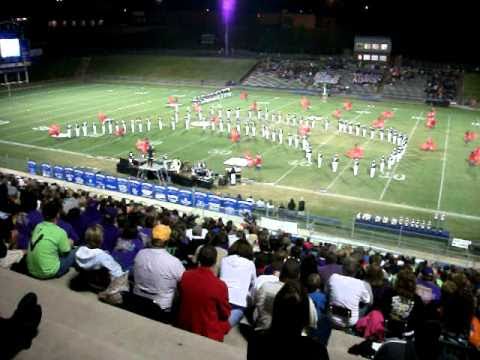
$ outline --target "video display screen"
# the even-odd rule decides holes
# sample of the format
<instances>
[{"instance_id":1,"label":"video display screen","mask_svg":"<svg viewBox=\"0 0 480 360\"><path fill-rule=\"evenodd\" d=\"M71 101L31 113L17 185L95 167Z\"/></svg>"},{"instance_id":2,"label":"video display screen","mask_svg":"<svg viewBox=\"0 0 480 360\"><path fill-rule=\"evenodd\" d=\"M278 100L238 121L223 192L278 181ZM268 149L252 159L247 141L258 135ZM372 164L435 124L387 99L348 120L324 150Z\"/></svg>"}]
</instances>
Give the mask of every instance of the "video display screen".
<instances>
[{"instance_id":1,"label":"video display screen","mask_svg":"<svg viewBox=\"0 0 480 360\"><path fill-rule=\"evenodd\" d=\"M20 57L20 44L19 39L0 39L0 58L16 57Z\"/></svg>"}]
</instances>

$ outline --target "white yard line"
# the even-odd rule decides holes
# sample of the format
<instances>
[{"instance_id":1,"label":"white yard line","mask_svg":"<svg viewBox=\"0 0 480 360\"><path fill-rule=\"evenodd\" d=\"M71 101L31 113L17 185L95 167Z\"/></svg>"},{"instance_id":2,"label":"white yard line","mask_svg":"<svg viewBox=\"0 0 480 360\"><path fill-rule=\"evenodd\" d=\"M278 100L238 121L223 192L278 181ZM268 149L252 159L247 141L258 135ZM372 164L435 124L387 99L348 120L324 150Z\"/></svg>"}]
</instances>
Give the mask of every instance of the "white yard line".
<instances>
[{"instance_id":1,"label":"white yard line","mask_svg":"<svg viewBox=\"0 0 480 360\"><path fill-rule=\"evenodd\" d=\"M272 184L276 185L279 183L287 176L299 166L300 165L294 165L293 167L288 170L279 178ZM334 137L338 136L338 135L335 129L333 136L332 134L325 142L324 142L320 144L321 145L317 147L316 151L317 153L319 149L329 143ZM351 121L355 121L361 117L361 113L360 115L355 116Z\"/></svg>"},{"instance_id":2,"label":"white yard line","mask_svg":"<svg viewBox=\"0 0 480 360\"><path fill-rule=\"evenodd\" d=\"M299 165L295 165L292 167L284 173L281 177L276 180L273 184L276 185L281 181L287 176L295 170L298 166Z\"/></svg>"},{"instance_id":3,"label":"white yard line","mask_svg":"<svg viewBox=\"0 0 480 360\"><path fill-rule=\"evenodd\" d=\"M107 111L107 115L123 110L117 106L124 105L125 101L130 99L132 95L130 93L119 96L112 97L112 94L102 95L98 97L107 98L107 100L89 107L83 107L78 110L64 112L60 115L65 118L72 118L74 114L78 114L82 115L90 112L105 111L104 107L110 107L115 104L115 110ZM33 111L31 115L22 116L22 121L32 117L43 117L38 120L28 121L27 124L23 121L17 126L9 126L9 130L17 128L24 128L33 124L45 122L44 117L50 114L61 112L62 110L72 108L69 106L59 106L54 104L53 107L56 108L52 111L41 113ZM77 105L82 103L76 102L70 102L65 104L73 104ZM142 105L146 102L135 103ZM146 100L156 104L153 100ZM92 102L89 100L85 100L86 103ZM27 133L30 129L26 131L19 134Z\"/></svg>"},{"instance_id":4,"label":"white yard line","mask_svg":"<svg viewBox=\"0 0 480 360\"><path fill-rule=\"evenodd\" d=\"M164 115L169 112L162 109L160 112L157 107L159 105L151 101L147 102L136 104L136 108L137 107L146 103L151 104L147 107L143 107L139 113L137 110L127 113L122 114L122 118L127 118L133 115L144 114L144 113L157 111L158 114ZM45 136L40 137L30 143L39 142L45 140ZM15 133L15 135L21 135L26 134L31 132L33 130L28 130L20 133ZM110 142L107 141L99 147L108 145ZM106 103L108 104L116 104L119 102L118 101ZM119 109L116 110L108 111L108 115L109 114L113 113ZM90 109L96 109L95 107ZM85 109L79 111L85 111ZM111 106L107 105L105 106ZM101 105L104 106L106 105ZM64 144L59 144L62 145Z\"/></svg>"},{"instance_id":5,"label":"white yard line","mask_svg":"<svg viewBox=\"0 0 480 360\"><path fill-rule=\"evenodd\" d=\"M344 169L334 178L326 188L327 191L331 189L330 188L334 186L334 185L343 174L343 173L349 169L350 169L352 162L353 164L353 158ZM359 119L363 114L360 114L358 115L351 120L354 121L355 121ZM370 139L369 139L361 145L363 146L364 148L370 141Z\"/></svg>"},{"instance_id":6,"label":"white yard line","mask_svg":"<svg viewBox=\"0 0 480 360\"><path fill-rule=\"evenodd\" d=\"M391 175L387 181L383 190L378 200L382 200L386 193L390 185L395 173L397 168L400 163L401 162L397 162L394 167L392 173L389 175ZM408 137L409 142L410 142L417 128L422 116L423 112L418 116L417 115L417 120L409 135L409 139ZM407 143L407 149L405 150L408 150L408 145Z\"/></svg>"},{"instance_id":7,"label":"white yard line","mask_svg":"<svg viewBox=\"0 0 480 360\"><path fill-rule=\"evenodd\" d=\"M95 156L84 153L71 151L60 149L54 149L46 147L27 144L11 141L4 140L0 140L0 144L12 145L15 146L22 147L35 150L49 151L64 154L72 155L81 156L94 159L99 159L118 162L117 161L117 159L109 158L111 157Z\"/></svg>"},{"instance_id":8,"label":"white yard line","mask_svg":"<svg viewBox=\"0 0 480 360\"><path fill-rule=\"evenodd\" d=\"M276 180L273 184L276 185L279 183L287 176L299 166L300 165L294 165L294 166L285 172L281 177ZM316 152L331 141L331 140L337 136L338 135L333 134L329 136L326 141L323 142L317 147Z\"/></svg>"},{"instance_id":9,"label":"white yard line","mask_svg":"<svg viewBox=\"0 0 480 360\"><path fill-rule=\"evenodd\" d=\"M211 159L212 157L219 156L223 156L221 155L216 154L212 154L210 155L205 158L199 161L205 162L207 160ZM229 150L237 144L231 144L229 147L223 148L223 150Z\"/></svg>"},{"instance_id":10,"label":"white yard line","mask_svg":"<svg viewBox=\"0 0 480 360\"><path fill-rule=\"evenodd\" d=\"M172 151L165 153L169 155L174 154L183 150L190 147L205 141L209 139L209 137L202 137L200 140L193 142L187 144L181 147L177 148Z\"/></svg>"},{"instance_id":11,"label":"white yard line","mask_svg":"<svg viewBox=\"0 0 480 360\"><path fill-rule=\"evenodd\" d=\"M69 109L74 104L76 108L80 104L86 103L87 104L92 103L89 99L80 102L77 100L64 102L60 104L54 103L49 104L46 108L48 109L52 108L53 110L42 112L38 112L37 108L44 108L42 107L35 107L28 112L28 115L22 115L22 120L41 117L42 119L29 121L27 126L23 120L18 126L10 126L9 129L21 128L29 126L32 124L40 123L45 121L43 118L51 114L55 114L65 109ZM72 117L73 114L83 114L87 112L95 111L95 112L103 110L102 108L112 106L109 104L118 104L119 106L124 105L126 100L131 100L132 94L125 89L125 93L121 95L116 94L112 99L112 93L108 93L103 95L97 95L95 99L102 98L107 98L107 100L89 107L83 107L79 110L63 112L61 117ZM117 107L109 112L111 114L124 109ZM154 102L154 100L146 98L147 101ZM195 93L195 91L190 91L185 94ZM19 114L25 113L28 111L24 111ZM2 113L2 118L7 118L3 115Z\"/></svg>"},{"instance_id":12,"label":"white yard line","mask_svg":"<svg viewBox=\"0 0 480 360\"><path fill-rule=\"evenodd\" d=\"M447 158L447 153L449 136L450 128L450 115L448 118L447 124L447 128L445 141L443 157L443 162L441 179L439 193L437 204L437 210L440 210L443 192L444 182L446 170Z\"/></svg>"},{"instance_id":13,"label":"white yard line","mask_svg":"<svg viewBox=\"0 0 480 360\"><path fill-rule=\"evenodd\" d=\"M12 98L10 105L11 109L2 113L2 116L12 116L20 114L27 114L31 115L36 114L38 115L40 110L46 113L49 113L45 110L52 109L56 110L59 105L77 104L85 102L89 102L87 100L83 101L79 101L78 99L74 100L67 98L66 101L61 102L55 101L52 102L49 96L51 94L36 94L36 96L40 96L44 97L42 102L38 103L36 102L39 100L35 100L35 106L31 105L32 100L28 100L28 102ZM77 90L77 87L70 89L65 89L62 92L66 94L71 91ZM26 109L20 112L18 111L19 105ZM110 96L113 94L109 93L101 96ZM67 96L75 96L75 93Z\"/></svg>"}]
</instances>

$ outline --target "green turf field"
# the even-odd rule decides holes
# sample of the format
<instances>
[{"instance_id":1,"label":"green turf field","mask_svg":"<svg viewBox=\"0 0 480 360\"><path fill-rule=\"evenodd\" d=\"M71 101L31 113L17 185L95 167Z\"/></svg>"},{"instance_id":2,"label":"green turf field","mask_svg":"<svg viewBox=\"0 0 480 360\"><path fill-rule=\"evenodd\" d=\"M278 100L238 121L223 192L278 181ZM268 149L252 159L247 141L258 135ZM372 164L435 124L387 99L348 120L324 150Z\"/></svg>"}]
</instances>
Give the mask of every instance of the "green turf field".
<instances>
[{"instance_id":1,"label":"green turf field","mask_svg":"<svg viewBox=\"0 0 480 360\"><path fill-rule=\"evenodd\" d=\"M464 76L464 99L468 99L472 98L477 100L478 102L480 99L480 74L478 73L466 73Z\"/></svg>"},{"instance_id":2,"label":"green turf field","mask_svg":"<svg viewBox=\"0 0 480 360\"><path fill-rule=\"evenodd\" d=\"M286 203L290 197L307 199L307 210L322 215L336 217L348 224L357 212L362 211L430 220L436 211L447 212L446 225L455 236L480 241L480 168L470 167L466 160L471 150L480 145L480 140L465 146L462 134L467 130L474 130L480 133L480 128L471 124L480 117L478 113L450 108L437 110L438 125L435 130L426 129L424 117L430 108L421 104L353 101L353 111L344 112L344 118L369 125L384 110L394 110L395 116L386 124L410 135L409 147L404 158L394 169L395 176L368 178L367 171L370 161L390 153L393 146L380 140L337 134L336 123L331 116L334 110L341 107L344 99L331 98L324 102L320 97L309 97L312 105L309 111L300 110L300 95L276 91L250 91L248 100L240 100L240 90L236 90L231 98L211 104L215 107L242 108L242 117L246 117L248 108L254 100L261 106L268 104L269 112L295 113L299 116L315 115L330 117L331 125L327 133L320 125L313 129L311 139L314 151L314 161L319 150L324 154L324 167L305 166L303 152L262 140L257 126L257 140L242 138L239 144L232 144L226 135L198 129L184 130L183 116L193 97L209 90L205 88L171 86L167 87L124 84L82 83L71 82L39 86L16 91L9 98L4 91L0 96L0 151L2 155L0 163L24 169L28 159L66 165L91 166L114 172L116 159L127 155L141 135L93 137L73 139L57 139L49 137L45 130L32 129L58 123L64 132L68 123L97 121L99 111L116 120L151 117L153 131L148 135L155 145L157 152L187 161L205 160L212 169L223 172L223 161L230 157L261 153L265 163L261 171L246 169L244 177L254 180L252 184L219 190L224 192L249 194ZM356 144L365 148L365 158L361 162L359 177L353 177L350 160L343 155ZM169 95L177 96L180 103L180 121L176 132L170 129L171 108L166 105ZM418 148L430 135L439 146L434 153L425 153ZM328 167L330 158L336 153L341 154L339 170L335 175ZM159 115L163 116L165 128L159 132L156 119ZM285 135L298 129L283 124ZM204 105L204 113L208 114L209 105Z\"/></svg>"},{"instance_id":3,"label":"green turf field","mask_svg":"<svg viewBox=\"0 0 480 360\"><path fill-rule=\"evenodd\" d=\"M243 75L247 73L257 61L256 59L238 59L199 57L164 56L144 55L137 55L133 57L130 55L114 55L110 56L96 56L92 58L88 71L89 74L100 75L127 76L134 76L147 78L151 80L157 79L194 80L239 81Z\"/></svg>"}]
</instances>

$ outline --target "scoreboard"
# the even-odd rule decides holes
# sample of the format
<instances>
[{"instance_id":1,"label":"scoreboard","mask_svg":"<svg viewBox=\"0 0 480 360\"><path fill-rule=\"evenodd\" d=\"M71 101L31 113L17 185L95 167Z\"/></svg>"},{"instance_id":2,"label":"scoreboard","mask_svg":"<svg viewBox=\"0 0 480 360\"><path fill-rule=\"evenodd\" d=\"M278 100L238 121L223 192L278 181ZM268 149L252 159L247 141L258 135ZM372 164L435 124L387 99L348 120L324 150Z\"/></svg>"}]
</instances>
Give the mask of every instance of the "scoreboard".
<instances>
[{"instance_id":1,"label":"scoreboard","mask_svg":"<svg viewBox=\"0 0 480 360\"><path fill-rule=\"evenodd\" d=\"M386 37L374 36L356 36L354 40L354 53L355 57L358 61L373 62L378 62L385 63L389 61L392 47L392 43L390 38Z\"/></svg>"},{"instance_id":2,"label":"scoreboard","mask_svg":"<svg viewBox=\"0 0 480 360\"><path fill-rule=\"evenodd\" d=\"M8 85L29 82L28 67L31 63L29 53L28 41L19 38L17 34L0 32L0 85Z\"/></svg>"}]
</instances>

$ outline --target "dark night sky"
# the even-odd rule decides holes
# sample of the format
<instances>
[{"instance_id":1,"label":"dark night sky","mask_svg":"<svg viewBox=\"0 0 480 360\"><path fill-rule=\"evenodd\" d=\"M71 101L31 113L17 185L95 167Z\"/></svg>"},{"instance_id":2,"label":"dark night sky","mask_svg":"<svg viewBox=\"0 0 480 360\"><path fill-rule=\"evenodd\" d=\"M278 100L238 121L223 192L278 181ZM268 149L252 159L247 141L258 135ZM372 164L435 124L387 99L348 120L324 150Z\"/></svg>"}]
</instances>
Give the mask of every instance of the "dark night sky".
<instances>
[{"instance_id":1,"label":"dark night sky","mask_svg":"<svg viewBox=\"0 0 480 360\"><path fill-rule=\"evenodd\" d=\"M478 42L469 40L477 34L479 14L475 0L440 1L424 0L237 0L236 22L241 24L247 17L259 12L276 12L286 9L293 12L313 13L320 17L324 16L336 18L339 29L347 29L356 34L391 36L399 42L410 43L412 47L425 46L452 52L464 53L464 57L476 52L471 49ZM204 10L208 8L213 10L218 6L219 0L14 0L3 0L0 10L0 19L10 16L29 16L33 18L54 18L60 14L73 16L88 15L117 16L125 8L132 10L145 10L146 14L156 11L167 12L181 10Z\"/></svg>"}]
</instances>

